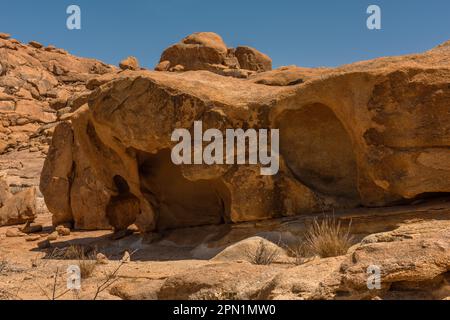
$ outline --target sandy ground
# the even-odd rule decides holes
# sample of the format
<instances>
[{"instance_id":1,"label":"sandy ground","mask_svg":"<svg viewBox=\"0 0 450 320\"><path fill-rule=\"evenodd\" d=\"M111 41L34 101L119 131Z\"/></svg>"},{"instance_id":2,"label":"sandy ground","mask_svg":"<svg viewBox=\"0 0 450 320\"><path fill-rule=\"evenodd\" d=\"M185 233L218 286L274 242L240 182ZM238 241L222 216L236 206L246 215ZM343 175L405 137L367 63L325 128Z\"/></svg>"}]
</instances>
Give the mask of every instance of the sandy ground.
<instances>
[{"instance_id":1,"label":"sandy ground","mask_svg":"<svg viewBox=\"0 0 450 320\"><path fill-rule=\"evenodd\" d=\"M153 250L151 255L142 254L138 251L147 251L140 236L136 234L120 240L110 240L111 231L72 232L69 236L62 237L52 243L52 248L42 250L37 247L37 243L45 239L52 229L51 224L51 214L38 215L36 222L44 224L44 230L40 233L42 240L29 242L23 237L6 237L5 233L10 227L0 227L0 299L93 299L98 287L120 266L119 270L113 280L114 284L124 280L144 279L148 282L154 281L160 281L171 275L183 272L201 265L210 263L206 260L168 260L171 255L178 258L183 256L185 251L182 247L158 248L166 253L165 261L157 261L153 257L159 253ZM95 252L104 253L110 260L105 264L96 263L93 273L86 279L82 279L82 289L77 295L73 292L67 292L68 267L79 264L79 260L66 260L62 253L64 249L73 245L82 246L89 248L94 248ZM98 299L119 299L108 293L110 286L99 294ZM120 260L126 251L132 254L130 262L122 264Z\"/></svg>"},{"instance_id":2,"label":"sandy ground","mask_svg":"<svg viewBox=\"0 0 450 320\"><path fill-rule=\"evenodd\" d=\"M236 225L209 226L168 231L160 239L151 234L143 237L137 233L132 234L118 240L112 240L112 230L96 231L72 231L70 235L61 237L51 243L51 247L43 249L38 248L38 243L44 240L53 230L50 213L40 213L36 221L44 226L37 241L26 241L26 237L6 237L7 230L14 227L0 227L0 299L95 299L111 299L130 298L127 294L127 290L115 290L133 283L134 289L142 287L142 294L133 292L132 298L156 299L155 293L165 279L172 276L188 272L202 266L221 263L210 259L231 244L256 234L270 237L272 233L282 234L288 229L291 234L302 230L303 221L311 217L300 217L275 221L255 222ZM419 217L429 219L450 218L450 201L445 200L411 206L378 209L359 209L335 214L342 219L352 219L354 232L359 233L359 238L371 233L391 230L405 221ZM65 251L74 246L86 248L88 265L94 265L92 274L81 281L81 290L76 291L67 290L68 267L80 264L80 259L70 260ZM295 267L294 261L288 260L265 267L272 269L288 268ZM98 252L107 257L106 264L96 260ZM129 262L123 263L122 259L126 253L132 254Z\"/></svg>"}]
</instances>

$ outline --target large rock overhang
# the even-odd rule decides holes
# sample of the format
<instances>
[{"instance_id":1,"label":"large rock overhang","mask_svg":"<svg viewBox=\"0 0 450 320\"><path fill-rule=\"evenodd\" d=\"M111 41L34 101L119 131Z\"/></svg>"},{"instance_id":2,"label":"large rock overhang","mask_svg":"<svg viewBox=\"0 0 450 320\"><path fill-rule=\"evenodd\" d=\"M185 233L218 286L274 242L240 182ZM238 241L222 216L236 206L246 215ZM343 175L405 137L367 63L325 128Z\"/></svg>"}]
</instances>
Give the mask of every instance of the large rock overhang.
<instances>
[{"instance_id":1,"label":"large rock overhang","mask_svg":"<svg viewBox=\"0 0 450 320\"><path fill-rule=\"evenodd\" d=\"M101 189L106 196L101 199L104 218L118 230L135 222L143 232L197 225L247 221L326 210L361 206L383 206L429 194L450 192L449 144L450 138L448 69L406 69L397 70L378 70L367 72L337 72L314 78L298 85L283 87L268 86L220 76L205 71L187 72L182 74L127 71L100 87L90 96L89 103L76 111L71 120L74 136L74 148L80 155L74 156L75 170L80 167L75 159L83 159L82 169L88 173L91 189ZM170 140L173 129L185 128L191 130L196 120L202 121L205 128L256 128L279 129L281 150L280 169L275 176L262 176L257 165L191 165L175 166L170 160L170 149L176 144ZM78 219L80 228L95 228L96 219L86 220ZM85 199L73 197L69 199L72 209ZM77 188L82 187L88 177L80 176ZM100 185L93 187L93 179Z\"/></svg>"}]
</instances>

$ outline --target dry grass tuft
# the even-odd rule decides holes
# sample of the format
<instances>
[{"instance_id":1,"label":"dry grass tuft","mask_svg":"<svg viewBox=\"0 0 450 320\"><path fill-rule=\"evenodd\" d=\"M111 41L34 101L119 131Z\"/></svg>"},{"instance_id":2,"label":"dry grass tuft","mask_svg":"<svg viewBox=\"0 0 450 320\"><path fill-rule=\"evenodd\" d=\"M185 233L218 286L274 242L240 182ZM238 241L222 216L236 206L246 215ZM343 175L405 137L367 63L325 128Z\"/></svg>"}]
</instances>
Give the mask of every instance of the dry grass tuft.
<instances>
[{"instance_id":1,"label":"dry grass tuft","mask_svg":"<svg viewBox=\"0 0 450 320\"><path fill-rule=\"evenodd\" d=\"M287 251L290 256L295 258L295 264L297 265L301 265L310 261L314 259L314 255L311 254L307 248L305 244L303 239L299 240L298 244L294 245L290 247L286 247Z\"/></svg>"},{"instance_id":2,"label":"dry grass tuft","mask_svg":"<svg viewBox=\"0 0 450 320\"><path fill-rule=\"evenodd\" d=\"M63 255L64 259L71 260L77 260L81 259L81 257L85 256L86 252L85 248L83 246L75 245L71 245L65 248L64 247Z\"/></svg>"},{"instance_id":3,"label":"dry grass tuft","mask_svg":"<svg viewBox=\"0 0 450 320\"><path fill-rule=\"evenodd\" d=\"M94 260L84 258L78 261L78 263L80 268L81 276L82 279L86 279L90 277L94 271L96 266L96 261Z\"/></svg>"},{"instance_id":4,"label":"dry grass tuft","mask_svg":"<svg viewBox=\"0 0 450 320\"><path fill-rule=\"evenodd\" d=\"M314 219L312 223L305 232L303 246L301 253L305 256L318 256L322 258L339 256L346 254L348 250L351 246L353 241L353 237L350 234L351 221L347 228L343 228L340 221L339 221L333 216L325 216L322 220Z\"/></svg>"},{"instance_id":5,"label":"dry grass tuft","mask_svg":"<svg viewBox=\"0 0 450 320\"><path fill-rule=\"evenodd\" d=\"M271 248L262 240L260 240L256 250L252 251L247 251L246 254L249 260L252 264L261 265L268 265L274 262L279 256L279 251L277 247Z\"/></svg>"},{"instance_id":6,"label":"dry grass tuft","mask_svg":"<svg viewBox=\"0 0 450 320\"><path fill-rule=\"evenodd\" d=\"M96 250L90 250L87 254L85 247L74 245L70 245L65 251L64 258L70 260L78 260L78 266L80 267L81 277L83 279L89 278L95 270L96 264L96 257L97 253Z\"/></svg>"}]
</instances>

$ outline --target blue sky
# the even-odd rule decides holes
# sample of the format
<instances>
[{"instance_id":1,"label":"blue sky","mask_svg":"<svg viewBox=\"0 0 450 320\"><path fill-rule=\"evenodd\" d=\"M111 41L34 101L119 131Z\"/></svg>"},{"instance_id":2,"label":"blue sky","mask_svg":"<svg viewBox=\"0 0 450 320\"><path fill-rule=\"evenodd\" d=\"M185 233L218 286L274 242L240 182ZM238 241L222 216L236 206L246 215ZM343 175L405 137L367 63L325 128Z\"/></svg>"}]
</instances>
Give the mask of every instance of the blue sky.
<instances>
[{"instance_id":1,"label":"blue sky","mask_svg":"<svg viewBox=\"0 0 450 320\"><path fill-rule=\"evenodd\" d=\"M389 55L397 55L424 51L450 39L450 0L444 0L307 0L229 0L225 1L207 0L74 0L70 1L62 0L0 0L0 32L10 33L17 39L23 42L34 40L66 49L76 55L96 58L115 65L125 57L134 54L145 67L153 67L158 61L162 51L188 34L199 31L211 31L219 33L224 39L228 46L247 45L252 46L271 56L275 67L294 64L307 67L332 66ZM382 30L372 32L366 28L366 9L371 4L379 5L382 10ZM69 31L66 27L66 7L71 4L80 5L82 12L82 29Z\"/></svg>"}]
</instances>

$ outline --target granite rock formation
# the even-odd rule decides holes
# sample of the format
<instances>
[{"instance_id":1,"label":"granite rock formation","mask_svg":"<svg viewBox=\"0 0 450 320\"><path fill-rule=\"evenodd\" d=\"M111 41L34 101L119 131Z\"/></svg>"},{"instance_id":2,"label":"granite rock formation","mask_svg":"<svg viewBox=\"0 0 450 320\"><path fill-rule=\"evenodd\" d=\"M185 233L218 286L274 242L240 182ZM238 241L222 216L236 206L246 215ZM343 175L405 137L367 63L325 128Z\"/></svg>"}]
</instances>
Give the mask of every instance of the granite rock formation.
<instances>
[{"instance_id":1,"label":"granite rock formation","mask_svg":"<svg viewBox=\"0 0 450 320\"><path fill-rule=\"evenodd\" d=\"M114 228L121 231L134 222L142 232L191 226L260 220L342 208L389 206L450 192L450 42L422 54L384 58L352 64L333 69L311 69L292 66L269 71L268 64L256 62L268 60L249 49L234 50L231 59L246 67L255 69L247 78L225 77L223 71L229 67L230 52L217 34L193 34L163 53L158 71L128 70L118 73L109 73L89 80L87 86L92 92L57 125L41 178L41 189L56 224L70 222L80 229ZM276 176L261 176L258 165L173 165L169 152L176 143L170 140L173 129L184 128L191 131L196 120L203 122L204 128L215 128L223 132L227 128L275 128L280 130L280 170Z\"/></svg>"}]
</instances>

